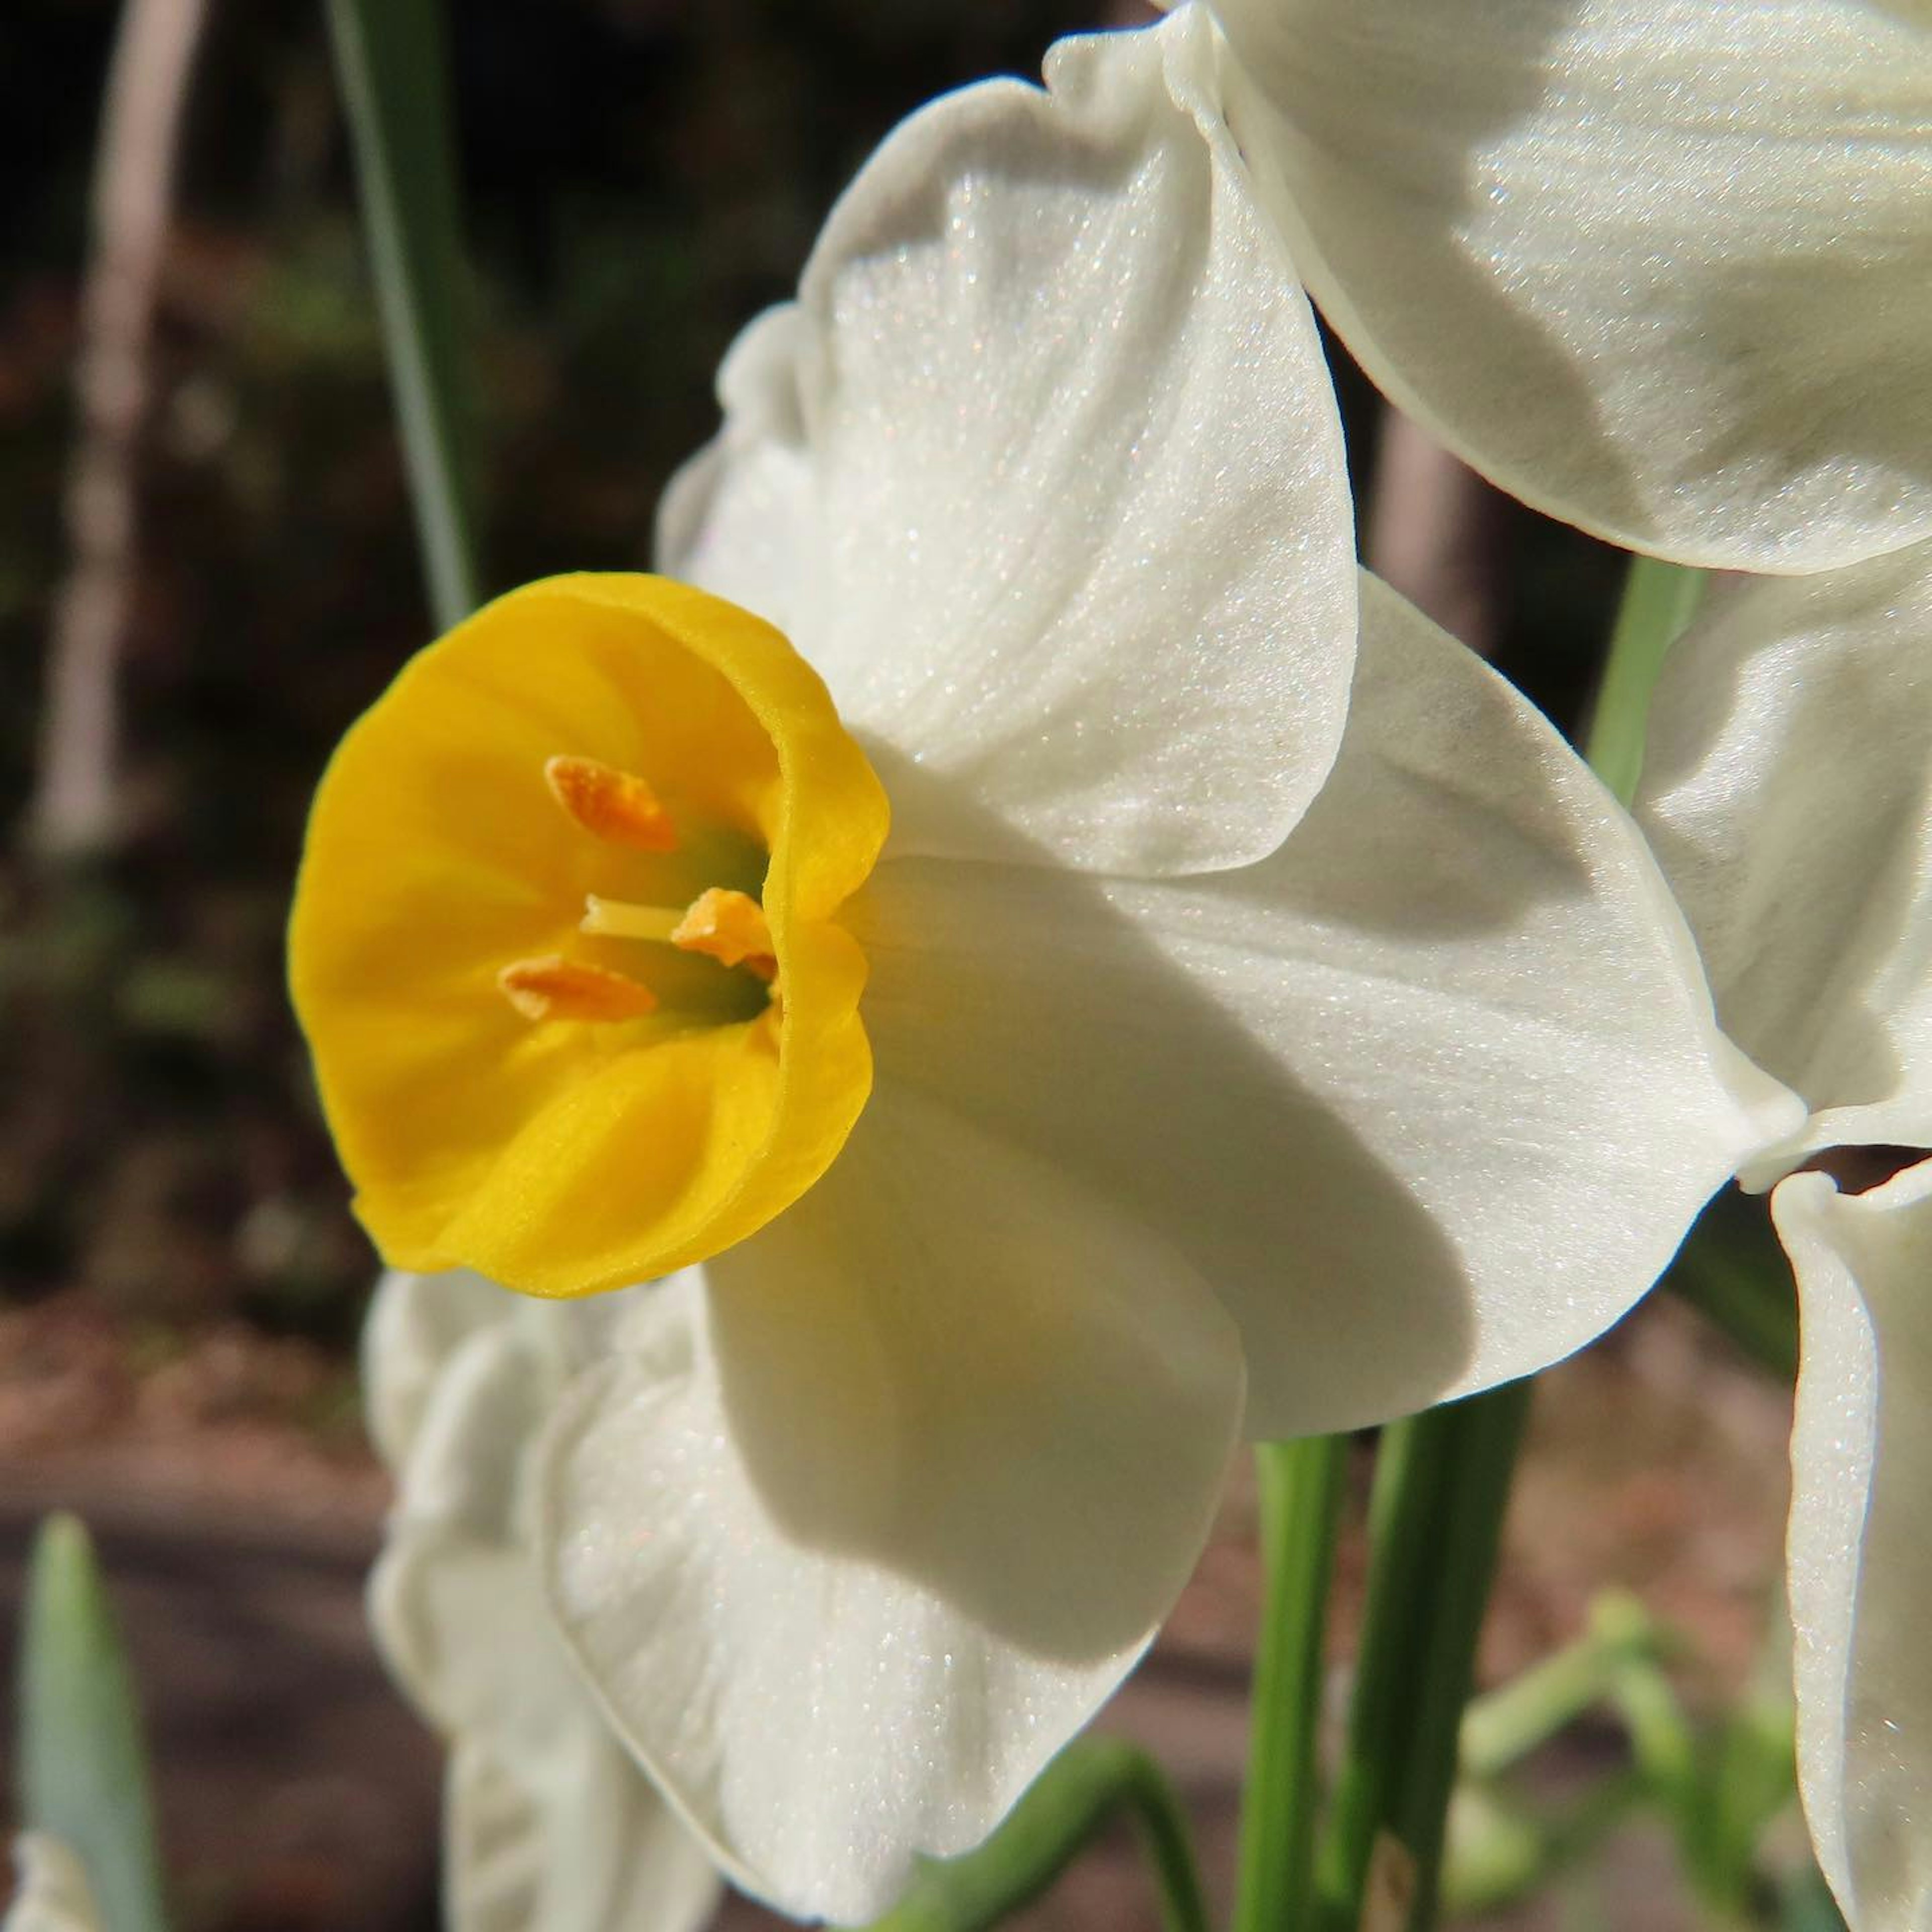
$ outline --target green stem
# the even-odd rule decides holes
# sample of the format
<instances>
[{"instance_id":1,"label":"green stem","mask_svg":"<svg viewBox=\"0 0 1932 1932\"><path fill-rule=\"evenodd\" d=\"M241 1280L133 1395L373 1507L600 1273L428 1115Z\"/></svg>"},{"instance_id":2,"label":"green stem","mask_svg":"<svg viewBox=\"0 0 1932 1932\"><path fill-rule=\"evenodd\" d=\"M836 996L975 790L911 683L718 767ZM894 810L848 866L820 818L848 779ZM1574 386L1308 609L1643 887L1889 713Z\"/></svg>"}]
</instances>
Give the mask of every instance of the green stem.
<instances>
[{"instance_id":1,"label":"green stem","mask_svg":"<svg viewBox=\"0 0 1932 1932\"><path fill-rule=\"evenodd\" d=\"M1330 1824L1317 1875L1321 1924L1337 1932L1354 1932L1378 1844L1387 1834L1400 1842L1414 1869L1413 1928L1432 1924L1448 1798L1454 1780L1458 1732L1470 1683L1475 1643L1495 1565L1504 1504L1530 1396L1527 1381L1391 1424L1384 1432L1370 1510L1370 1568L1355 1686Z\"/></svg>"},{"instance_id":2,"label":"green stem","mask_svg":"<svg viewBox=\"0 0 1932 1932\"><path fill-rule=\"evenodd\" d=\"M1668 651L1694 615L1706 580L1702 571L1644 557L1633 557L1611 638L1585 746L1587 760L1615 795L1627 805L1634 796L1642 768L1649 698Z\"/></svg>"},{"instance_id":3,"label":"green stem","mask_svg":"<svg viewBox=\"0 0 1932 1932\"><path fill-rule=\"evenodd\" d=\"M1132 1753L1132 1768L1122 1796L1154 1870L1160 1893L1162 1922L1167 1932L1207 1932L1208 1920L1187 1814L1173 1787L1154 1760L1142 1751Z\"/></svg>"},{"instance_id":4,"label":"green stem","mask_svg":"<svg viewBox=\"0 0 1932 1932\"><path fill-rule=\"evenodd\" d=\"M1415 1862L1415 1891L1411 1926L1420 1932L1435 1923L1447 1811L1456 1776L1461 1722L1472 1690L1475 1652L1496 1565L1508 1495L1531 1400L1532 1382L1526 1379L1414 1419L1410 1424L1426 1438L1424 1452L1438 1454L1449 1468L1449 1505L1441 1531L1444 1557L1429 1606L1421 1676L1408 1718L1409 1732L1404 1771L1391 1808L1390 1826Z\"/></svg>"},{"instance_id":5,"label":"green stem","mask_svg":"<svg viewBox=\"0 0 1932 1932\"><path fill-rule=\"evenodd\" d=\"M1700 1801L1700 1778L1696 1735L1664 1671L1653 1660L1636 1658L1616 1673L1610 1700L1630 1736L1636 1763L1653 1793L1674 1817L1681 1821Z\"/></svg>"},{"instance_id":6,"label":"green stem","mask_svg":"<svg viewBox=\"0 0 1932 1932\"><path fill-rule=\"evenodd\" d=\"M1256 1446L1262 1538L1268 1593L1253 1674L1249 1772L1244 1798L1239 1888L1234 1932L1290 1932L1304 1923L1312 1880L1314 1828L1318 1805L1317 1744L1323 1692L1327 1603L1340 1519L1348 1448L1346 1437L1329 1436Z\"/></svg>"},{"instance_id":7,"label":"green stem","mask_svg":"<svg viewBox=\"0 0 1932 1932\"><path fill-rule=\"evenodd\" d=\"M874 1932L983 1932L1023 1908L1050 1886L1112 1815L1123 1809L1132 1818L1159 1883L1166 1932L1207 1932L1207 1913L1184 1810L1168 1780L1148 1754L1119 1739L1090 1738L1077 1741L1059 1754L988 1841L957 1859L926 1864L900 1904L875 1924Z\"/></svg>"},{"instance_id":8,"label":"green stem","mask_svg":"<svg viewBox=\"0 0 1932 1932\"><path fill-rule=\"evenodd\" d=\"M1393 1794L1406 1753L1409 1705L1426 1634L1429 1576L1437 1562L1450 1472L1430 1450L1424 1416L1389 1425L1382 1434L1370 1508L1370 1574L1360 1631L1353 1694L1329 1822L1317 1870L1318 1924L1336 1932L1355 1932L1376 1840L1394 1812Z\"/></svg>"},{"instance_id":9,"label":"green stem","mask_svg":"<svg viewBox=\"0 0 1932 1932\"><path fill-rule=\"evenodd\" d=\"M446 629L470 613L479 602L466 458L470 418L457 310L462 266L447 57L439 0L328 0L328 16L356 163L362 208L431 604L438 626Z\"/></svg>"}]
</instances>

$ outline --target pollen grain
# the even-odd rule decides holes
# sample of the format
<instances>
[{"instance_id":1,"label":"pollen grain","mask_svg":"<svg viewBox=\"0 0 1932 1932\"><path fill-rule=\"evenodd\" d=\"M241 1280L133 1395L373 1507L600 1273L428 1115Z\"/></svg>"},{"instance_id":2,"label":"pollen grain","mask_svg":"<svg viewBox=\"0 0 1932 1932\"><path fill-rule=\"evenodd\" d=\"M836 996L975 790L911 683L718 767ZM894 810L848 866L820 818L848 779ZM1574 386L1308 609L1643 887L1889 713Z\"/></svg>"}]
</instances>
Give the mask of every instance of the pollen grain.
<instances>
[{"instance_id":1,"label":"pollen grain","mask_svg":"<svg viewBox=\"0 0 1932 1932\"><path fill-rule=\"evenodd\" d=\"M640 1018L656 1010L658 1001L646 986L620 974L553 954L515 962L500 969L496 978L499 989L518 1012L532 1022L554 1019L615 1022Z\"/></svg>"},{"instance_id":2,"label":"pollen grain","mask_svg":"<svg viewBox=\"0 0 1932 1932\"><path fill-rule=\"evenodd\" d=\"M706 954L728 967L742 966L769 982L778 971L776 951L768 923L759 902L742 892L712 886L706 890L692 904L670 937L671 944L683 950Z\"/></svg>"},{"instance_id":3,"label":"pollen grain","mask_svg":"<svg viewBox=\"0 0 1932 1932\"><path fill-rule=\"evenodd\" d=\"M579 824L598 837L649 853L664 854L676 850L676 833L670 817L652 787L643 778L588 758L554 755L548 760L543 770L549 788L560 806Z\"/></svg>"}]
</instances>

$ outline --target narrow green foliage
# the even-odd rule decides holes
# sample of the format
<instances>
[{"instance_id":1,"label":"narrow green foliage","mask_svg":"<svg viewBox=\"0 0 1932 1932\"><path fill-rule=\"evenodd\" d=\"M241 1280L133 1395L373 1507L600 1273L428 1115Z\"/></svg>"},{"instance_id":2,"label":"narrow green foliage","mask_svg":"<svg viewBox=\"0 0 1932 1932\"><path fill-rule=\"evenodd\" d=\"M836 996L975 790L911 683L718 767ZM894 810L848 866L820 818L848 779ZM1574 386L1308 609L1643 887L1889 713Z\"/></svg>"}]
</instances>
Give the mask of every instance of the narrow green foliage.
<instances>
[{"instance_id":1,"label":"narrow green foliage","mask_svg":"<svg viewBox=\"0 0 1932 1932\"><path fill-rule=\"evenodd\" d=\"M463 278L448 62L439 0L328 0L328 19L355 153L362 203L433 611L439 628L447 628L470 613L479 601L469 484L470 416L458 301Z\"/></svg>"},{"instance_id":2,"label":"narrow green foliage","mask_svg":"<svg viewBox=\"0 0 1932 1932\"><path fill-rule=\"evenodd\" d=\"M1208 1919L1184 1811L1166 1778L1147 1754L1121 1740L1091 1738L1078 1740L1060 1753L992 1837L976 1850L956 1859L926 1863L900 1904L875 1925L874 1932L981 1932L1015 1913L1047 1889L1112 1816L1125 1810L1136 1826L1160 1885L1166 1932L1207 1932Z\"/></svg>"},{"instance_id":3,"label":"narrow green foliage","mask_svg":"<svg viewBox=\"0 0 1932 1932\"><path fill-rule=\"evenodd\" d=\"M1377 1845L1386 1835L1398 1841L1414 1867L1414 1902L1409 1924L1420 1932L1435 1923L1448 1804L1455 1782L1461 1725L1469 1690L1475 1646L1495 1566L1504 1502L1530 1397L1524 1381L1392 1424L1384 1432L1370 1512L1371 1565L1356 1684L1330 1825L1317 1876L1322 1926L1350 1932L1358 1924Z\"/></svg>"},{"instance_id":4,"label":"narrow green foliage","mask_svg":"<svg viewBox=\"0 0 1932 1932\"><path fill-rule=\"evenodd\" d=\"M1346 1468L1348 1438L1334 1436L1257 1446L1261 1534L1268 1588L1253 1676L1249 1772L1244 1798L1240 1884L1235 1932L1273 1932L1304 1924L1312 1887L1314 1834L1319 1792L1316 1749L1323 1696L1327 1604Z\"/></svg>"},{"instance_id":5,"label":"narrow green foliage","mask_svg":"<svg viewBox=\"0 0 1932 1932\"><path fill-rule=\"evenodd\" d=\"M87 1532L75 1518L56 1515L42 1526L31 1561L20 1664L20 1719L18 1775L22 1825L60 1839L80 1860L107 1932L164 1932L166 1925L140 1718L128 1664Z\"/></svg>"},{"instance_id":6,"label":"narrow green foliage","mask_svg":"<svg viewBox=\"0 0 1932 1932\"><path fill-rule=\"evenodd\" d=\"M1432 1574L1442 1559L1441 1538L1452 1473L1448 1463L1432 1454L1418 1418L1384 1429L1378 1447L1369 1526L1372 1563L1359 1641L1347 1733L1317 1877L1320 1927L1350 1932L1359 1924L1374 1843L1391 1817L1409 1738L1413 1701L1425 1653Z\"/></svg>"},{"instance_id":7,"label":"narrow green foliage","mask_svg":"<svg viewBox=\"0 0 1932 1932\"><path fill-rule=\"evenodd\" d=\"M1617 1672L1611 1700L1630 1732L1636 1767L1650 1797L1671 1822L1684 1872L1701 1904L1716 1922L1742 1924L1752 1921L1768 1882L1760 1858L1766 1832L1790 1808L1796 1797L1794 1726L1787 1645L1773 1646L1776 1663L1713 1729L1700 1730L1686 1714L1671 1684L1654 1662L1633 1658Z\"/></svg>"}]
</instances>

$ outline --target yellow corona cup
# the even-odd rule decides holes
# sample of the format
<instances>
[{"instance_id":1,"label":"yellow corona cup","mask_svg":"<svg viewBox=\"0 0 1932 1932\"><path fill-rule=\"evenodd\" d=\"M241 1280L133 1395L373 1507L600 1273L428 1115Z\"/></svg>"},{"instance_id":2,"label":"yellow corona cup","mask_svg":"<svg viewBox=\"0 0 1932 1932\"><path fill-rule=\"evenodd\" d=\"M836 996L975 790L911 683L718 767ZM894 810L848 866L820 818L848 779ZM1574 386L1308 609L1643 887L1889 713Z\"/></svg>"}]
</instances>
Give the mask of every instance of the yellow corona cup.
<instances>
[{"instance_id":1,"label":"yellow corona cup","mask_svg":"<svg viewBox=\"0 0 1932 1932\"><path fill-rule=\"evenodd\" d=\"M836 1154L868 1097L872 1060L858 1010L866 962L837 915L872 869L888 824L885 794L817 675L770 625L723 600L656 577L616 574L553 578L502 597L416 656L343 742L320 786L310 820L290 933L292 988L359 1216L389 1262L420 1270L466 1264L531 1294L563 1296L618 1287L704 1258L754 1232L812 1184Z\"/></svg>"}]
</instances>

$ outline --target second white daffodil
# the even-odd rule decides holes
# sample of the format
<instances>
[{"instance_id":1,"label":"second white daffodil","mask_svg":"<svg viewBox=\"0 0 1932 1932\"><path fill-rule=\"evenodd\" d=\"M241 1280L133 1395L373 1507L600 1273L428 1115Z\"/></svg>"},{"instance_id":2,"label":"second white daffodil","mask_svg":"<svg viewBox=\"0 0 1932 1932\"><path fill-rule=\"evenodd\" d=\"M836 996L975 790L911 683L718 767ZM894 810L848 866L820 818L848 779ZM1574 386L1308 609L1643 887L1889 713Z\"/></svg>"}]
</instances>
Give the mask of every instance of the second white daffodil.
<instances>
[{"instance_id":1,"label":"second white daffodil","mask_svg":"<svg viewBox=\"0 0 1932 1932\"><path fill-rule=\"evenodd\" d=\"M0 1924L0 1932L105 1932L104 1923L80 1860L63 1841L44 1832L26 1831L14 1840L14 1855L18 1883Z\"/></svg>"},{"instance_id":2,"label":"second white daffodil","mask_svg":"<svg viewBox=\"0 0 1932 1932\"><path fill-rule=\"evenodd\" d=\"M696 1932L713 1917L722 1887L710 1858L633 1763L571 1667L543 1605L535 1536L533 1462L538 1435L567 1378L594 1356L616 1308L608 1300L556 1306L512 1295L472 1275L458 1272L430 1277L390 1274L377 1286L364 1335L364 1401L372 1436L398 1480L398 1498L370 1586L370 1616L378 1644L400 1684L448 1742L444 1805L443 1924L456 1932Z\"/></svg>"},{"instance_id":3,"label":"second white daffodil","mask_svg":"<svg viewBox=\"0 0 1932 1932\"><path fill-rule=\"evenodd\" d=\"M632 1303L550 1430L540 1500L552 1609L609 1717L735 1876L791 1911L858 1920L891 1902L914 1855L974 1844L1131 1666L1196 1560L1236 1442L1364 1424L1527 1372L1587 1340L1647 1287L1710 1190L1802 1113L1717 1033L1690 940L1634 828L1541 719L1499 680L1355 567L1338 424L1312 320L1221 115L1213 25L1194 12L1150 32L1062 44L1042 91L997 82L936 103L892 135L834 212L794 304L755 323L725 364L722 434L674 486L660 530L662 579L562 578L503 598L422 656L346 743L319 797L294 927L294 983L361 1210L393 1260L475 1268L548 1295L594 1290L696 1262Z\"/></svg>"},{"instance_id":4,"label":"second white daffodil","mask_svg":"<svg viewBox=\"0 0 1932 1932\"><path fill-rule=\"evenodd\" d=\"M1932 532L1932 20L1922 0L1207 0L1224 25L1234 54L1226 80L1229 115L1274 215L1322 309L1358 358L1394 399L1478 468L1538 507L1628 545L1694 562L1766 571L1811 571L1888 551Z\"/></svg>"},{"instance_id":5,"label":"second white daffodil","mask_svg":"<svg viewBox=\"0 0 1932 1932\"><path fill-rule=\"evenodd\" d=\"M1856 1932L1922 1932L1932 1905L1932 1672L1918 1620L1928 1576L1923 1488L1932 1464L1932 548L1816 578L1716 586L1658 686L1638 812L1704 949L1720 1018L1750 1057L1806 1097L1812 1111L1798 1134L1748 1165L1747 1184L1766 1187L1798 1283L1802 1342L1789 1552L1802 1790L1820 1861ZM1895 1177L1863 1193L1841 1192L1825 1173L1790 1170L1832 1150L1874 1150Z\"/></svg>"}]
</instances>

